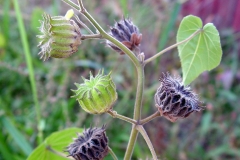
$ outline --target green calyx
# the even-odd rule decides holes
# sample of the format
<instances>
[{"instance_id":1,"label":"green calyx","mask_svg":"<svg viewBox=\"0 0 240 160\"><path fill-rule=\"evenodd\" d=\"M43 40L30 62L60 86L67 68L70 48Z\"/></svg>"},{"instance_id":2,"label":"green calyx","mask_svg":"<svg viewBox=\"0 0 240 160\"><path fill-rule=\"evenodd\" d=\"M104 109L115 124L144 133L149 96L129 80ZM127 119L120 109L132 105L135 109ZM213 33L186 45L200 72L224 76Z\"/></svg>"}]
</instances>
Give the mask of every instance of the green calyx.
<instances>
[{"instance_id":1,"label":"green calyx","mask_svg":"<svg viewBox=\"0 0 240 160\"><path fill-rule=\"evenodd\" d=\"M90 80L83 78L84 82L83 84L79 84L75 83L76 87L77 85L77 90L71 90L76 94L72 97L76 98L82 108L87 112L93 114L99 114L107 112L108 110L112 108L113 103L117 100L117 96L116 87L112 80L111 75L111 71L108 75L104 75L104 71L102 70L103 71L100 70L98 74L94 77L90 72Z\"/></svg>"},{"instance_id":2,"label":"green calyx","mask_svg":"<svg viewBox=\"0 0 240 160\"><path fill-rule=\"evenodd\" d=\"M70 56L78 50L78 47L81 43L81 34L79 26L72 20L67 18L63 16L58 16L52 17L44 12L43 17L43 21L41 21L40 32L41 30L42 35L40 35L36 36L41 40L38 46L42 49L39 53L41 55L41 59L45 60L49 58L49 57L60 58L65 58Z\"/></svg>"}]
</instances>

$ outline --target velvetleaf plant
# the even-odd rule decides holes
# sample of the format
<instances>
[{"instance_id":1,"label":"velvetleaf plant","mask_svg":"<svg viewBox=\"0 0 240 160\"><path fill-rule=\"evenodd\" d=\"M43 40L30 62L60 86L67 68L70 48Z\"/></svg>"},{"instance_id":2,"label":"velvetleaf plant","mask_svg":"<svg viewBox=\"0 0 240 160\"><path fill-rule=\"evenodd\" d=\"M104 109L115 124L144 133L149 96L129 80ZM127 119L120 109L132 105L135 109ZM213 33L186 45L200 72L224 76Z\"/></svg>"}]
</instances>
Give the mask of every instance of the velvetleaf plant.
<instances>
[{"instance_id":1,"label":"velvetleaf plant","mask_svg":"<svg viewBox=\"0 0 240 160\"><path fill-rule=\"evenodd\" d=\"M130 160L138 134L139 132L145 140L154 160L158 157L155 152L152 144L143 126L155 118L163 116L172 122L176 122L180 118L186 118L195 112L199 112L205 108L196 94L192 91L189 85L196 78L204 71L209 71L218 66L221 60L222 53L219 34L213 23L209 23L203 26L201 19L192 15L183 18L177 33L177 43L157 53L153 56L147 59L139 47L144 36L140 32L137 26L129 19L123 19L118 22L108 31L103 30L99 24L87 11L84 7L82 0L78 0L78 5L70 0L61 0L76 10L82 15L97 29L96 34L76 16L74 21L72 18L73 14L73 10L68 11L66 16L62 16L52 17L48 14L44 14L40 29L42 35L38 36L40 40L39 46L41 50L39 54L44 61L51 57L56 58L66 58L77 52L79 46L84 40L91 39L104 39L108 47L121 54L126 54L131 60L136 68L137 76L137 86L133 118L118 114L114 109L114 104L117 98L117 93L116 86L112 80L111 73L107 74L102 70L94 77L90 72L90 80L83 78L84 83L80 84L76 84L77 89L73 89L74 95L72 97L76 99L83 110L91 114L109 114L114 118L118 118L132 124L132 129L126 150L124 160ZM38 146L28 158L28 160L42 160L49 156L51 160L60 159L91 160L102 160L109 152L112 156L114 160L118 159L112 150L109 145L110 139L107 138L106 127L91 127L85 130L73 128L68 129L54 133L47 138L40 146ZM177 46L181 63L183 78L173 76L168 73L164 73L160 79L160 86L156 90L154 100L157 111L148 117L144 118L141 117L141 112L144 88L144 69L147 64L153 61L164 53L176 47ZM90 32L86 35L82 35L79 24ZM59 139L64 143L57 143L52 140ZM73 136L77 131L77 135ZM75 140L71 140L74 136Z\"/></svg>"}]
</instances>

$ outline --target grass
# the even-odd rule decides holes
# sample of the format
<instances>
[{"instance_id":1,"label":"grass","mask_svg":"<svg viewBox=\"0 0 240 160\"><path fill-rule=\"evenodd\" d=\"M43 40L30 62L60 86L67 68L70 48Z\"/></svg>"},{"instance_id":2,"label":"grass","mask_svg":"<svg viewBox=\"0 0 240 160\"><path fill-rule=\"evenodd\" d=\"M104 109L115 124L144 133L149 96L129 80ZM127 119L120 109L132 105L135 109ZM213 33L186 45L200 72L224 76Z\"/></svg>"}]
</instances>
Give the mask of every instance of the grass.
<instances>
[{"instance_id":1,"label":"grass","mask_svg":"<svg viewBox=\"0 0 240 160\"><path fill-rule=\"evenodd\" d=\"M37 89L34 74L34 70L32 61L30 51L29 45L26 32L23 21L22 16L18 2L18 0L14 0L14 6L15 10L17 17L16 15L17 20L22 43L25 56L27 64L28 72L29 72L29 76L33 98L35 109L37 121L37 125L40 125L41 117L41 112L39 103L38 98ZM40 144L43 140L42 130L39 126L38 128L38 139L39 137L38 143Z\"/></svg>"}]
</instances>

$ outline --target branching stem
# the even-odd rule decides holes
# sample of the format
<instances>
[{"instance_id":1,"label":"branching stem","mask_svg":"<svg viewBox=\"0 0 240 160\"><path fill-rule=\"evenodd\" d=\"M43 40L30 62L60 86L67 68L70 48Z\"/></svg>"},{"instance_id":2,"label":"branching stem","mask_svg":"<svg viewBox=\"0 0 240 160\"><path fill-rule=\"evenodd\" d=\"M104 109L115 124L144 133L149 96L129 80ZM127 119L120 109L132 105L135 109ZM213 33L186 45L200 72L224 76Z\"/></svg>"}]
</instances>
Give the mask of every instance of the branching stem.
<instances>
[{"instance_id":1,"label":"branching stem","mask_svg":"<svg viewBox=\"0 0 240 160\"><path fill-rule=\"evenodd\" d=\"M111 148L109 146L108 148L109 152L114 160L118 160L117 156L115 154Z\"/></svg>"},{"instance_id":2,"label":"branching stem","mask_svg":"<svg viewBox=\"0 0 240 160\"><path fill-rule=\"evenodd\" d=\"M78 0L78 3L80 8L80 12L85 12L86 10L83 5L83 4L82 0Z\"/></svg>"},{"instance_id":3,"label":"branching stem","mask_svg":"<svg viewBox=\"0 0 240 160\"><path fill-rule=\"evenodd\" d=\"M143 125L158 117L162 115L159 113L161 112L157 111L155 113L144 119L140 120L140 124Z\"/></svg>"},{"instance_id":4,"label":"branching stem","mask_svg":"<svg viewBox=\"0 0 240 160\"><path fill-rule=\"evenodd\" d=\"M170 46L167 48L163 50L151 57L146 60L145 60L144 64L146 64L152 61L164 53L178 46L179 45L180 45L190 40L200 33L202 30L203 29L200 29L198 30L191 35L186 39L171 46Z\"/></svg>"},{"instance_id":5,"label":"branching stem","mask_svg":"<svg viewBox=\"0 0 240 160\"><path fill-rule=\"evenodd\" d=\"M102 36L102 38L103 38L111 42L124 52L131 60L134 64L136 68L137 72L137 88L135 104L134 109L134 124L136 120L138 122L141 118L141 114L142 100L144 88L144 64L141 63L133 52L127 48L124 44L119 41L105 32L102 28L95 20L87 11L84 7L82 0L78 0L78 1L79 6L77 7L75 6L77 5L70 1L72 0L62 0L74 8L80 11L80 13L84 15L88 20L97 30ZM135 127L135 123L132 127L132 129L129 141L125 155L125 160L130 160L132 155L133 149L137 138L138 132ZM124 120L128 120L126 119L124 118Z\"/></svg>"},{"instance_id":6,"label":"branching stem","mask_svg":"<svg viewBox=\"0 0 240 160\"><path fill-rule=\"evenodd\" d=\"M125 53L126 53L133 62L134 63L136 67L140 67L141 64L140 63L134 53L130 50L123 44L113 37L106 33L103 29L95 20L87 11L84 7L82 1L83 0L78 0L79 6L80 10L79 8L80 13L82 13L92 24L98 31L102 36L104 38L108 40L114 44L119 48ZM65 0L63 1L67 1L69 0Z\"/></svg>"},{"instance_id":7,"label":"branching stem","mask_svg":"<svg viewBox=\"0 0 240 160\"><path fill-rule=\"evenodd\" d=\"M77 10L80 10L80 7L76 4L70 0L61 0L70 6Z\"/></svg>"},{"instance_id":8,"label":"branching stem","mask_svg":"<svg viewBox=\"0 0 240 160\"><path fill-rule=\"evenodd\" d=\"M157 160L157 156L154 149L152 144L148 136L146 131L145 130L142 125L137 125L136 128L142 135L146 142L150 150L153 157L153 160Z\"/></svg>"},{"instance_id":9,"label":"branching stem","mask_svg":"<svg viewBox=\"0 0 240 160\"><path fill-rule=\"evenodd\" d=\"M83 0L78 0L79 6L78 6L73 2L70 0L61 0L77 10L79 10L80 14L81 12L97 30L102 36L104 38L108 40L114 44L119 48L125 53L126 53L133 62L134 63L136 67L140 67L141 64L140 63L134 53L130 50L123 44L113 37L106 33L103 29L95 20L87 11L84 7L82 1Z\"/></svg>"},{"instance_id":10,"label":"branching stem","mask_svg":"<svg viewBox=\"0 0 240 160\"><path fill-rule=\"evenodd\" d=\"M86 24L82 22L78 16L75 16L75 18L79 24L87 30L90 34L94 34L90 28L86 25L84 25Z\"/></svg>"},{"instance_id":11,"label":"branching stem","mask_svg":"<svg viewBox=\"0 0 240 160\"><path fill-rule=\"evenodd\" d=\"M109 113L113 118L117 118L123 120L132 124L136 124L137 122L137 121L128 117L126 117L117 113L118 112L110 110L106 113Z\"/></svg>"},{"instance_id":12,"label":"branching stem","mask_svg":"<svg viewBox=\"0 0 240 160\"><path fill-rule=\"evenodd\" d=\"M81 36L81 40L90 39L101 39L102 37L102 35L100 34L93 34L91 35L83 35Z\"/></svg>"},{"instance_id":13,"label":"branching stem","mask_svg":"<svg viewBox=\"0 0 240 160\"><path fill-rule=\"evenodd\" d=\"M135 127L135 125L132 125L132 128L129 141L128 144L125 154L124 160L130 160L132 156L133 150L137 139L138 133L138 131Z\"/></svg>"}]
</instances>

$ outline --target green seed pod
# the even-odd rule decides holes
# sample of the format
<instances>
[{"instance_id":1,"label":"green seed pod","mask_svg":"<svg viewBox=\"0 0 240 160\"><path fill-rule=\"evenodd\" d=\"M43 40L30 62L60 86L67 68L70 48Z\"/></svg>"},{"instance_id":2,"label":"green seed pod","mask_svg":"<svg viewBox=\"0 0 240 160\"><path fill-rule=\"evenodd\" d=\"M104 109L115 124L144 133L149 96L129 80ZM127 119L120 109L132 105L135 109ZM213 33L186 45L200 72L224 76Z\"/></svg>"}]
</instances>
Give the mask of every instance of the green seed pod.
<instances>
[{"instance_id":1,"label":"green seed pod","mask_svg":"<svg viewBox=\"0 0 240 160\"><path fill-rule=\"evenodd\" d=\"M42 49L39 53L40 56L41 54L41 59L43 58L44 61L50 57L59 58L65 58L70 56L78 50L78 47L81 43L81 35L79 26L72 20L69 18L69 14L66 14L66 16L59 16L49 17L51 16L45 13L43 15L43 21L41 21L40 32L41 30L42 35L40 35L36 36L41 40L38 46Z\"/></svg>"},{"instance_id":2,"label":"green seed pod","mask_svg":"<svg viewBox=\"0 0 240 160\"><path fill-rule=\"evenodd\" d=\"M116 87L112 80L110 72L108 75L104 75L104 71L102 70L103 71L100 70L98 74L94 77L90 72L90 79L88 80L83 78L84 82L83 84L79 84L75 83L76 87L77 85L77 90L72 90L76 93L73 97L77 99L81 107L87 112L93 114L99 114L107 112L108 110L112 108L113 103L116 101L117 97Z\"/></svg>"}]
</instances>

